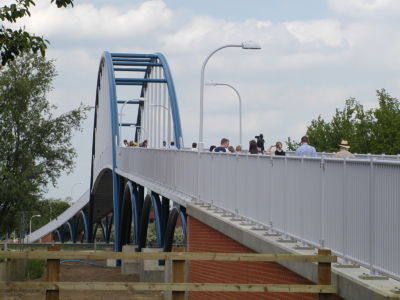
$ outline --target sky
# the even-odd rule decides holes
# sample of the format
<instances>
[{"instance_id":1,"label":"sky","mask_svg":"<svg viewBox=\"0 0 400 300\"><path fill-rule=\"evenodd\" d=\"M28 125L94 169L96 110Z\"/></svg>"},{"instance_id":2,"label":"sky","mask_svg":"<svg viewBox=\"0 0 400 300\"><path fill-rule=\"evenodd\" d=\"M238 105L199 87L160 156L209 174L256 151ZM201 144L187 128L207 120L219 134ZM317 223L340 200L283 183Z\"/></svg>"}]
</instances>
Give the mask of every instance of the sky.
<instances>
[{"instance_id":1,"label":"sky","mask_svg":"<svg viewBox=\"0 0 400 300\"><path fill-rule=\"evenodd\" d=\"M139 1L117 0L75 0L74 8L58 9L48 1L37 1L37 7L32 10L32 16L18 23L29 31L45 37L51 42L46 56L54 60L59 75L54 82L54 89L49 95L49 101L58 106L58 113L69 111L81 103L94 105L97 72L102 51L137 53L161 52L166 56L172 72L179 103L185 146L198 139L200 71L203 61L210 52L221 45L251 40L258 42L263 50L225 49L212 57L206 68L206 80L231 84L240 92L243 103L243 139L245 144L256 135L263 133L267 145L286 140L288 136L298 140L305 132L310 121L320 115L329 119L337 108L343 107L346 99L354 97L367 108L376 106L376 90L384 88L394 97L400 97L400 0L252 0L248 1L216 0L191 1L185 0L157 0ZM233 92L223 87L205 87L205 121L204 136L206 145L217 144L221 137L228 137L233 145L238 144L238 115L237 101ZM89 186L93 116L85 121L83 131L75 134L73 141L78 154L74 172L61 176L57 188L50 187L46 197L77 199Z\"/></svg>"}]
</instances>

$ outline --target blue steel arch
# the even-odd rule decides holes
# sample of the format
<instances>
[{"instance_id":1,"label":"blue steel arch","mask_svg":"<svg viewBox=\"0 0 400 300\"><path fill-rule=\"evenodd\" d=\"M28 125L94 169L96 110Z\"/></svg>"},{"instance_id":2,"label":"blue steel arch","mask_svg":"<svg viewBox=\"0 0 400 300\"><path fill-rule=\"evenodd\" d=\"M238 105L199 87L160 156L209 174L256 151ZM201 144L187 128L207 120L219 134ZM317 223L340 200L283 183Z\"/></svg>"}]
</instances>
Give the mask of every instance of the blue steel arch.
<instances>
[{"instance_id":1,"label":"blue steel arch","mask_svg":"<svg viewBox=\"0 0 400 300\"><path fill-rule=\"evenodd\" d=\"M166 79L167 79L167 83L170 101L172 117L174 121L175 143L179 150L183 145L181 144L182 140L182 131L179 110L175 88L171 72L167 61L163 54L159 53L156 53L163 67Z\"/></svg>"},{"instance_id":2,"label":"blue steel arch","mask_svg":"<svg viewBox=\"0 0 400 300\"><path fill-rule=\"evenodd\" d=\"M138 238L140 230L140 219L143 205L143 201L139 197L138 192L138 188L136 184L128 180L124 188L121 210L121 217L120 222L121 228L121 233L120 240L122 245L126 244L131 243L130 236L133 231L133 244L137 245L139 238Z\"/></svg>"},{"instance_id":3,"label":"blue steel arch","mask_svg":"<svg viewBox=\"0 0 400 300\"><path fill-rule=\"evenodd\" d=\"M78 233L77 231L79 226L79 222L81 218L83 222L82 224L83 226L84 237L87 243L88 242L89 242L88 236L89 230L89 222L88 218L87 213L82 210L81 209L76 217L75 232L75 237L76 237Z\"/></svg>"},{"instance_id":4,"label":"blue steel arch","mask_svg":"<svg viewBox=\"0 0 400 300\"><path fill-rule=\"evenodd\" d=\"M187 238L187 218L186 209L184 207L180 206L179 213L179 215L181 219L181 223L183 234L184 241L183 241L186 246Z\"/></svg>"},{"instance_id":5,"label":"blue steel arch","mask_svg":"<svg viewBox=\"0 0 400 300\"><path fill-rule=\"evenodd\" d=\"M161 53L151 54L136 54L110 53L104 52L100 61L97 83L95 113L93 135L91 176L90 185L90 191L92 189L95 178L93 178L95 151L97 121L97 109L99 102L99 91L101 83L100 79L103 72L107 72L109 80L108 86L111 120L111 128L112 164L112 192L113 204L114 226L114 247L116 251L121 251L121 246L119 242L120 238L120 228L119 228L122 187L122 178L116 173L117 163L116 154L119 141L119 133L118 108L117 110L118 100L116 94L116 90L115 65L130 65L125 62L117 62L123 58L128 58L137 60L146 59L158 59L160 64L143 63L149 71L152 65L156 65L163 68L166 82L168 89L174 131L175 143L178 148L182 148L182 131L178 105L175 89L170 69L166 59ZM93 195L90 196L89 213L88 240L92 239L93 220L94 208L94 202ZM136 81L132 80L124 81L123 85L137 85L141 82L142 88L142 92L148 81L145 79ZM162 236L161 228L157 228L159 233L157 239L161 244ZM131 71L138 71L138 69L132 68ZM118 58L113 63L113 57ZM147 76L148 72L144 74Z\"/></svg>"},{"instance_id":6,"label":"blue steel arch","mask_svg":"<svg viewBox=\"0 0 400 300\"><path fill-rule=\"evenodd\" d=\"M59 242L63 242L61 234L59 230L58 229L53 232L54 240L56 240L56 235L57 237Z\"/></svg>"},{"instance_id":7,"label":"blue steel arch","mask_svg":"<svg viewBox=\"0 0 400 300\"><path fill-rule=\"evenodd\" d=\"M128 186L130 191L132 210L133 231L134 233L133 242L136 246L137 245L139 241L140 227L140 219L142 211L143 203L142 199L139 198L139 196L137 188L138 188L136 184L131 182L132 181L128 181Z\"/></svg>"},{"instance_id":8,"label":"blue steel arch","mask_svg":"<svg viewBox=\"0 0 400 300\"><path fill-rule=\"evenodd\" d=\"M157 248L161 248L163 246L164 234L165 232L163 227L161 223L161 204L160 200L159 195L153 192L151 195L151 199L153 210L154 216L154 220L156 232L156 236Z\"/></svg>"},{"instance_id":9,"label":"blue steel arch","mask_svg":"<svg viewBox=\"0 0 400 300\"><path fill-rule=\"evenodd\" d=\"M61 234L62 242L65 242L65 237L66 229L68 228L70 236L70 241L74 242L75 244L76 240L76 237L74 227L74 222L72 222L71 220L67 222L62 226L62 232Z\"/></svg>"}]
</instances>

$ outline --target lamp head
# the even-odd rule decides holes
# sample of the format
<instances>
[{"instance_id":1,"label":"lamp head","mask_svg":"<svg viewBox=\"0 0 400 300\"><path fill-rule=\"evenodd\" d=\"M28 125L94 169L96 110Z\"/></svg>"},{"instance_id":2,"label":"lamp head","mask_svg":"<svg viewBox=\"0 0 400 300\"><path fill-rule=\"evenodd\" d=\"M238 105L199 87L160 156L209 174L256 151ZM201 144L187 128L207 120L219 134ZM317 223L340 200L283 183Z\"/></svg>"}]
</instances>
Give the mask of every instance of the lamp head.
<instances>
[{"instance_id":1,"label":"lamp head","mask_svg":"<svg viewBox=\"0 0 400 300\"><path fill-rule=\"evenodd\" d=\"M246 41L241 44L242 49L247 49L258 50L262 49L260 45L257 43L253 41Z\"/></svg>"}]
</instances>

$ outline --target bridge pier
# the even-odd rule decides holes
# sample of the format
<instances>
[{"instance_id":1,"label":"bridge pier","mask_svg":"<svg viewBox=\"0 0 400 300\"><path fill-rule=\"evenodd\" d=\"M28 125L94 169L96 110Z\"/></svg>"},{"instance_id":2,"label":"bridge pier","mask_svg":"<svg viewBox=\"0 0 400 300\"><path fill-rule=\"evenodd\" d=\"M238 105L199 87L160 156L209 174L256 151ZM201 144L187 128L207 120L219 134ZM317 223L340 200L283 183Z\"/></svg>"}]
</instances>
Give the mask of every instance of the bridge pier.
<instances>
[{"instance_id":1,"label":"bridge pier","mask_svg":"<svg viewBox=\"0 0 400 300\"><path fill-rule=\"evenodd\" d=\"M139 273L140 281L145 282L164 282L164 277L165 267L164 265L160 265L158 260L141 260L139 264L140 264L139 269ZM143 248L142 251L145 252L161 252L164 250L161 248Z\"/></svg>"},{"instance_id":2,"label":"bridge pier","mask_svg":"<svg viewBox=\"0 0 400 300\"><path fill-rule=\"evenodd\" d=\"M140 262L136 260L122 260L121 263L121 273L125 275L131 275L140 274ZM122 252L135 252L137 245L124 245L122 248Z\"/></svg>"}]
</instances>

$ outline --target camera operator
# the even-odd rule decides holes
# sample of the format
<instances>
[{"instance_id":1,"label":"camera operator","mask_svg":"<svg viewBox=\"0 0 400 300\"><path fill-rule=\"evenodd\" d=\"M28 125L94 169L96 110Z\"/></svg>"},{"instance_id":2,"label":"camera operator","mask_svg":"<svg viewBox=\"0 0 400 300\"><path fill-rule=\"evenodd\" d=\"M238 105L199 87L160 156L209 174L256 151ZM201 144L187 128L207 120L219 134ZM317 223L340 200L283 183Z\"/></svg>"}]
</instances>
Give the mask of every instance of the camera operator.
<instances>
[{"instance_id":1,"label":"camera operator","mask_svg":"<svg viewBox=\"0 0 400 300\"><path fill-rule=\"evenodd\" d=\"M261 153L265 153L264 152L265 147L264 149L265 139L264 141L263 136L262 132L259 136L255 136L255 137L257 141L257 147L260 148L261 152Z\"/></svg>"}]
</instances>

